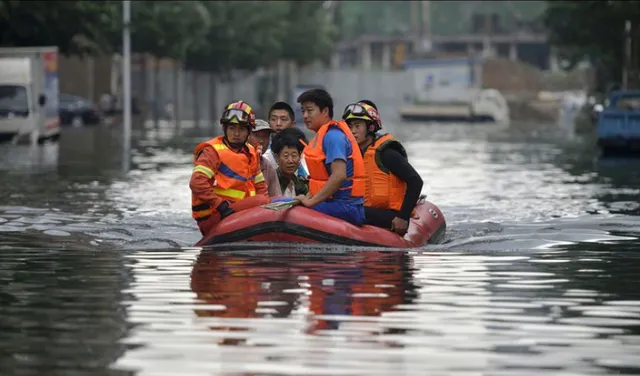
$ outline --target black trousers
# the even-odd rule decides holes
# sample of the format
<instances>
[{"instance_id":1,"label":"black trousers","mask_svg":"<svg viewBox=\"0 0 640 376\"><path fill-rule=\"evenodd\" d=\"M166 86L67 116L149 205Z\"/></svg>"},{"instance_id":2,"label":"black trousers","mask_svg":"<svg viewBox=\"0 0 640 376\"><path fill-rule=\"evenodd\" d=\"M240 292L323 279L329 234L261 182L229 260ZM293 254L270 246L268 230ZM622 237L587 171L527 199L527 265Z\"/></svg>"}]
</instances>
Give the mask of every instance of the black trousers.
<instances>
[{"instance_id":1,"label":"black trousers","mask_svg":"<svg viewBox=\"0 0 640 376\"><path fill-rule=\"evenodd\" d=\"M398 211L383 209L368 207L364 207L365 215L365 224L371 225L382 228L390 230L393 219L398 216Z\"/></svg>"}]
</instances>

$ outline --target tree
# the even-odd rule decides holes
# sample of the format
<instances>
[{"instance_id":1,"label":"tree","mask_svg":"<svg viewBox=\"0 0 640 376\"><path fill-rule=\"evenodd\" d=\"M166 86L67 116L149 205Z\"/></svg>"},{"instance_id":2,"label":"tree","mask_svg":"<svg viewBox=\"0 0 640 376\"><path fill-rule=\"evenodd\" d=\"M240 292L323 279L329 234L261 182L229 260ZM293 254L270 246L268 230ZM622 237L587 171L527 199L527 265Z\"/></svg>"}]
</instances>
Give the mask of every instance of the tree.
<instances>
[{"instance_id":1,"label":"tree","mask_svg":"<svg viewBox=\"0 0 640 376\"><path fill-rule=\"evenodd\" d=\"M290 3L289 13L287 17L290 21L286 33L286 38L283 42L284 48L282 58L293 61L299 64L307 64L320 59L323 60L327 59L333 51L336 40L339 35L339 29L331 18L331 14L328 10L324 8L324 1L296 1Z\"/></svg>"},{"instance_id":2,"label":"tree","mask_svg":"<svg viewBox=\"0 0 640 376\"><path fill-rule=\"evenodd\" d=\"M5 46L43 46L54 45L58 46L60 52L66 55L79 55L94 54L108 47L105 40L103 30L108 29L110 23L111 3L102 1L20 1L2 0L0 4L0 45Z\"/></svg>"},{"instance_id":3,"label":"tree","mask_svg":"<svg viewBox=\"0 0 640 376\"><path fill-rule=\"evenodd\" d=\"M560 58L569 62L567 69L573 68L577 63L588 57L598 69L599 83L599 90L605 91L608 83L621 81L624 53L625 23L628 19L633 22L633 29L640 27L640 3L628 1L549 1L547 10L544 16L545 22L550 34L550 43L558 48Z\"/></svg>"},{"instance_id":4,"label":"tree","mask_svg":"<svg viewBox=\"0 0 640 376\"><path fill-rule=\"evenodd\" d=\"M198 48L192 48L187 57L187 67L194 69L225 74L234 69L252 71L261 66L269 65L280 57L282 52L282 41L286 36L287 16L290 2L278 1L267 2L255 1L236 1L216 2L212 1L204 3L211 16L210 27L207 34L206 43Z\"/></svg>"},{"instance_id":5,"label":"tree","mask_svg":"<svg viewBox=\"0 0 640 376\"><path fill-rule=\"evenodd\" d=\"M136 1L131 3L131 25L132 51L140 53L148 53L159 58L173 58L180 61L185 58L187 50L197 46L202 43L210 26L211 18L208 11L200 1ZM122 9L120 1L110 1L112 12L110 17L111 23L108 31L111 50L118 53L122 47Z\"/></svg>"}]
</instances>

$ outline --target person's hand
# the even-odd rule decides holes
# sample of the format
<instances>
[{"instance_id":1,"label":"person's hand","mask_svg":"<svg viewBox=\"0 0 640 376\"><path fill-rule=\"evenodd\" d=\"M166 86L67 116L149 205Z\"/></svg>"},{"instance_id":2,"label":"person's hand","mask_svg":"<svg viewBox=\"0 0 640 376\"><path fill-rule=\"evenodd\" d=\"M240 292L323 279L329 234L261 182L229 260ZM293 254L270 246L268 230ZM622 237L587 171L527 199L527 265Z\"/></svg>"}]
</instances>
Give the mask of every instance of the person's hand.
<instances>
[{"instance_id":1,"label":"person's hand","mask_svg":"<svg viewBox=\"0 0 640 376\"><path fill-rule=\"evenodd\" d=\"M314 206L311 204L313 204L310 198L306 195L299 195L294 198L299 201L301 205L306 206L304 207L309 207Z\"/></svg>"},{"instance_id":2,"label":"person's hand","mask_svg":"<svg viewBox=\"0 0 640 376\"><path fill-rule=\"evenodd\" d=\"M220 215L220 220L221 220L236 212L231 208L230 208L227 201L223 201L222 203L218 205L217 210Z\"/></svg>"},{"instance_id":3,"label":"person's hand","mask_svg":"<svg viewBox=\"0 0 640 376\"><path fill-rule=\"evenodd\" d=\"M408 229L409 225L409 221L403 219L398 217L395 217L392 221L391 230L401 236L405 235Z\"/></svg>"}]
</instances>

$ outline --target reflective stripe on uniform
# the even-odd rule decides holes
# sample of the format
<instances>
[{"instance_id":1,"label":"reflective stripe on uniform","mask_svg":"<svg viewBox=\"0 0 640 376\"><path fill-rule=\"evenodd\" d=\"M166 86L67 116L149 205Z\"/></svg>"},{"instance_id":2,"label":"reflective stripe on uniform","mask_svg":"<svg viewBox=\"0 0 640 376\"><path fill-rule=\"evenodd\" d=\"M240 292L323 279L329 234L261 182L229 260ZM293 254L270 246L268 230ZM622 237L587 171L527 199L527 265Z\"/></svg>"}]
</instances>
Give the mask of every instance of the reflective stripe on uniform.
<instances>
[{"instance_id":1,"label":"reflective stripe on uniform","mask_svg":"<svg viewBox=\"0 0 640 376\"><path fill-rule=\"evenodd\" d=\"M231 198L235 200L239 200L243 199L246 195L246 193L242 191L234 189L223 189L216 187L214 187L214 191L217 195L224 196Z\"/></svg>"},{"instance_id":2,"label":"reflective stripe on uniform","mask_svg":"<svg viewBox=\"0 0 640 376\"><path fill-rule=\"evenodd\" d=\"M221 162L218 168L218 172L228 177L242 182L246 182L247 180L246 178L238 174L226 165L225 164Z\"/></svg>"},{"instance_id":3,"label":"reflective stripe on uniform","mask_svg":"<svg viewBox=\"0 0 640 376\"><path fill-rule=\"evenodd\" d=\"M211 179L214 175L214 172L209 168L205 166L201 165L196 165L193 169L194 174L196 172L198 172L204 174L207 178Z\"/></svg>"},{"instance_id":4,"label":"reflective stripe on uniform","mask_svg":"<svg viewBox=\"0 0 640 376\"><path fill-rule=\"evenodd\" d=\"M264 181L265 179L262 172L260 172L260 173L256 175L255 180L256 183L259 183Z\"/></svg>"},{"instance_id":5,"label":"reflective stripe on uniform","mask_svg":"<svg viewBox=\"0 0 640 376\"><path fill-rule=\"evenodd\" d=\"M213 146L215 150L219 151L220 150L226 150L229 148L226 145L222 144L213 144L215 145L211 145Z\"/></svg>"}]
</instances>

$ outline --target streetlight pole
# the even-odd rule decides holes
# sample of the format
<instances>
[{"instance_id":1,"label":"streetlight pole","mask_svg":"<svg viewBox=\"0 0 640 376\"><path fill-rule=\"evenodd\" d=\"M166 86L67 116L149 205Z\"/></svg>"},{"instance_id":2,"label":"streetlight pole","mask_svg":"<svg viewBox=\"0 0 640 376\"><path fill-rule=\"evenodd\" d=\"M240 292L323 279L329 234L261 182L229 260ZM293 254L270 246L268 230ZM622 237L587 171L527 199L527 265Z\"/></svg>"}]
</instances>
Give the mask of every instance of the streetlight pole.
<instances>
[{"instance_id":1,"label":"streetlight pole","mask_svg":"<svg viewBox=\"0 0 640 376\"><path fill-rule=\"evenodd\" d=\"M631 21L627 20L625 23L624 44L624 60L622 82L622 90L628 90L629 76L629 71L631 56L631 39L630 35L631 31Z\"/></svg>"},{"instance_id":2,"label":"streetlight pole","mask_svg":"<svg viewBox=\"0 0 640 376\"><path fill-rule=\"evenodd\" d=\"M123 82L123 142L123 167L126 173L129 168L129 162L131 143L131 129L132 125L131 114L131 50L130 27L131 9L131 0L123 0L123 33L122 37L123 43L123 51L122 68L123 74L122 78Z\"/></svg>"}]
</instances>

